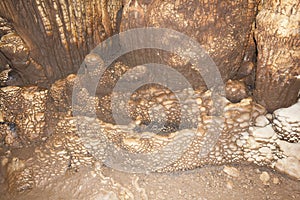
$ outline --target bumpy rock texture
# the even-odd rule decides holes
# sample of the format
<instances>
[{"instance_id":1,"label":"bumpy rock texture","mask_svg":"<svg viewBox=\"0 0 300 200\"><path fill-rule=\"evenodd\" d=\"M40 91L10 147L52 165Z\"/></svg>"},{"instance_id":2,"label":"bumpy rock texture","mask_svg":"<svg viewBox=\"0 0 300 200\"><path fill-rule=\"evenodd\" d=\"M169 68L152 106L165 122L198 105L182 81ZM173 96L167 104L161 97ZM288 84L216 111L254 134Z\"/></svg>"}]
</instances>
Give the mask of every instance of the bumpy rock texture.
<instances>
[{"instance_id":1,"label":"bumpy rock texture","mask_svg":"<svg viewBox=\"0 0 300 200\"><path fill-rule=\"evenodd\" d=\"M289 0L279 1L269 1L264 1L262 10L259 13L256 19L257 28L255 37L257 42L258 53L256 83L255 97L257 98L258 102L265 106L271 112L276 109L289 106L297 101L298 95L300 88L300 81L299 77L300 73L300 51L299 47L300 43L299 35L300 9L300 5L298 1Z\"/></svg>"},{"instance_id":2,"label":"bumpy rock texture","mask_svg":"<svg viewBox=\"0 0 300 200\"><path fill-rule=\"evenodd\" d=\"M206 165L216 165L248 162L275 168L299 180L300 162L298 154L300 135L299 103L289 106L297 101L299 88L299 32L293 32L299 19L299 3L289 0L277 2L267 1L261 6L256 22L257 66L255 55L256 51L253 36L253 25L256 15L258 2L242 0L229 2L217 1L139 1L135 0L125 1L112 0L90 1L54 1L50 3L44 0L18 1L3 0L0 5L1 24L0 58L3 71L0 76L1 81L0 96L0 134L1 146L6 148L19 147L33 148L31 154L25 158L10 157L8 152L0 161L6 170L5 176L11 191L22 191L37 187L42 187L60 176L76 173L82 165L92 167L94 173L101 177L104 198L133 199L129 190L101 174L101 165L105 165L120 170L132 172L167 172L192 169ZM177 55L159 50L144 49L124 55L114 62L104 73L94 96L89 89L89 84L82 81L98 77L104 64L100 57L94 54L84 55L98 43L118 32L144 26L150 26L174 29L191 37L202 45L217 64L225 84L226 96L216 88L206 88L198 70L188 60ZM176 96L174 91L154 84L141 87L132 94L128 102L123 100L127 92L111 92L120 77L137 65L136 70L129 73L125 81L132 82L144 79L148 72L143 63L156 62L172 66L186 77L194 88L181 89L180 96ZM115 105L118 118L123 116L124 109L128 112L131 123L119 124L115 119L112 110ZM73 74L78 68L83 58L88 66L77 75ZM112 97L119 97L115 104L111 105ZM35 18L39 26L32 22ZM274 111L272 115L266 111ZM253 99L252 92L255 87Z\"/></svg>"},{"instance_id":3,"label":"bumpy rock texture","mask_svg":"<svg viewBox=\"0 0 300 200\"><path fill-rule=\"evenodd\" d=\"M147 121L147 104L144 112L137 109L139 103L135 101L132 112L132 116L141 115L135 123L127 126L108 123L84 115L86 110L90 108L89 101L101 102L100 98L90 96L87 92L79 93L81 100L77 107L83 111L77 118L70 115L70 96L66 95L66 91L70 90L69 86L74 87L80 78L70 75L67 79L56 82L50 91L31 88L32 94L37 94L45 99L52 99L46 104L39 104L40 98L36 98L36 103L32 102L34 107L46 109L48 113L47 117L40 121L34 120L36 126L29 126L22 121L13 121L18 127L15 138L23 145L35 138L38 130L40 135L45 135L45 131L34 128L48 120L53 122L55 118L57 123L51 135L46 135L45 142L40 141L41 145L35 148L33 156L24 161L13 157L8 166L8 178L10 189L20 191L44 185L58 177L71 172L76 172L82 165L93 166L97 160L110 167L124 171L137 172L157 171L161 172L191 169L209 164L217 165L235 162L252 162L257 164L273 167L294 177L300 179L297 173L299 169L299 158L295 152L298 148L298 143L294 145L281 139L280 135L285 129L277 134L271 125L279 126L269 121L265 116L266 110L250 98L244 99L238 103L231 103L221 96L219 100L225 104L223 112L217 112L213 105L211 90L190 97L188 91L185 95L188 101L195 105L187 108L187 113L193 114L193 107L201 111L196 121L185 121L190 127L181 129L175 128L170 132L156 133L155 129L164 129L160 126L143 128L143 120ZM1 102L7 109L12 101L6 100L21 92L21 96L29 98L28 89L23 89L16 87L8 87L0 89L12 94L11 96L2 95ZM154 92L149 102L150 106L163 96L168 97L169 93L160 89L159 93ZM19 116L6 109L1 111L3 122L12 121L11 116ZM25 109L28 104L26 100L19 102L20 109ZM25 113L31 113L33 119L41 110L32 110ZM171 99L169 104L162 103L162 107L167 107L177 102ZM294 118L296 129L299 129L299 123L296 116ZM1 138L5 138L13 130L7 130ZM165 112L166 116L178 116L171 112ZM56 111L63 106L65 110L61 113ZM156 91L150 87L145 92ZM8 123L2 123L2 127L6 127ZM289 126L283 122L280 126ZM82 101L87 106L81 106ZM103 108L98 103L98 109ZM297 104L292 107L298 108ZM295 138L300 139L296 134Z\"/></svg>"}]
</instances>

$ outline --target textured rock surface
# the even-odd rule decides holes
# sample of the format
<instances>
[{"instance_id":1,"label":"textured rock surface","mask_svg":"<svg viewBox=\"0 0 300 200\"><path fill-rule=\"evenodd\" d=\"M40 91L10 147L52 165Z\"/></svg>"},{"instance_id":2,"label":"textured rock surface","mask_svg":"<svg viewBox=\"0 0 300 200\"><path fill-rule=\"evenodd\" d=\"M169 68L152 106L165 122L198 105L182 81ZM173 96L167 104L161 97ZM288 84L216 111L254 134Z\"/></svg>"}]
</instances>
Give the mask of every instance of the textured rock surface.
<instances>
[{"instance_id":1,"label":"textured rock surface","mask_svg":"<svg viewBox=\"0 0 300 200\"><path fill-rule=\"evenodd\" d=\"M7 29L9 30L4 29L3 34L0 38L0 59L3 63L5 67L10 69L10 71L7 78L1 81L1 85L17 85L21 86L29 83L33 84L48 85L43 71L42 67L31 58L30 54L30 50L23 40L10 25ZM42 84L40 81L46 81L46 82ZM6 27L4 26L2 29Z\"/></svg>"},{"instance_id":2,"label":"textured rock surface","mask_svg":"<svg viewBox=\"0 0 300 200\"><path fill-rule=\"evenodd\" d=\"M41 86L48 86L56 80L67 76L68 74L76 72L84 57L87 53L99 43L109 36L111 36L115 28L116 14L120 8L122 1L120 0L100 1L92 0L61 1L57 0L50 2L42 0L18 1L9 1L5 0L0 2L0 15L10 21L18 35L21 37L28 47L31 56L29 56L31 65L28 67L18 68L18 73L22 75L24 79L24 84L37 84ZM12 68L17 68L13 63Z\"/></svg>"},{"instance_id":3,"label":"textured rock surface","mask_svg":"<svg viewBox=\"0 0 300 200\"><path fill-rule=\"evenodd\" d=\"M17 1L12 2L5 0L0 3L0 12L13 26L16 32L24 42L30 52L28 60L29 66L20 68L16 70L23 78L24 83L36 84L44 86L66 76L71 73L75 73L87 53L98 44L121 29L122 31L138 27L155 27L168 28L182 32L199 42L209 53L218 65L225 80L233 78L243 62L252 62L255 53L254 42L249 43L252 34L251 27L254 21L258 2L252 1L240 0L230 4L220 3L216 1L210 2L194 0L190 2L184 0L174 1L137 1L107 0L97 1L93 0L77 1L54 1L50 4L43 0ZM148 58L153 62L156 60L178 68L183 73L190 76L194 74L195 84L201 81L199 85L204 85L200 77L196 78L195 73L199 73L195 69L185 70L192 67L189 62L177 56L159 52L161 56L157 56L157 51L152 51L146 57L144 53L136 53L131 57L125 57L130 67ZM39 26L36 26L32 19L39 21ZM13 64L12 68L17 69ZM18 11L18 7L23 8Z\"/></svg>"},{"instance_id":4,"label":"textured rock surface","mask_svg":"<svg viewBox=\"0 0 300 200\"><path fill-rule=\"evenodd\" d=\"M234 103L238 102L247 97L248 97L248 91L247 87L243 81L239 80L231 80L231 79L227 81L226 84L225 88L226 96L227 99Z\"/></svg>"},{"instance_id":5,"label":"textured rock surface","mask_svg":"<svg viewBox=\"0 0 300 200\"><path fill-rule=\"evenodd\" d=\"M240 174L238 173L240 173L235 167L231 167L225 166L223 170L224 172L230 176L234 177L238 177Z\"/></svg>"},{"instance_id":6,"label":"textured rock surface","mask_svg":"<svg viewBox=\"0 0 300 200\"><path fill-rule=\"evenodd\" d=\"M275 167L276 169L289 175L292 177L296 178L296 179L300 180L300 161L297 159L293 157L286 157L288 158L284 158L277 161Z\"/></svg>"},{"instance_id":7,"label":"textured rock surface","mask_svg":"<svg viewBox=\"0 0 300 200\"><path fill-rule=\"evenodd\" d=\"M265 185L269 185L269 183L268 183L270 179L270 175L266 172L262 172L261 176L260 174L260 179L263 183Z\"/></svg>"},{"instance_id":8,"label":"textured rock surface","mask_svg":"<svg viewBox=\"0 0 300 200\"><path fill-rule=\"evenodd\" d=\"M0 95L1 109L5 123L1 124L4 129L8 127L14 136L21 139L24 144L31 142L35 140L39 140L43 137L45 124L46 104L46 99L48 95L48 91L44 89L35 86L31 87L26 87L22 88L14 86L9 86L0 89Z\"/></svg>"},{"instance_id":9,"label":"textured rock surface","mask_svg":"<svg viewBox=\"0 0 300 200\"><path fill-rule=\"evenodd\" d=\"M292 0L276 1L268 0L263 3L262 9L259 13L256 19L257 30L256 31L256 37L258 53L255 96L259 103L266 107L268 111L272 112L277 109L289 106L297 101L299 89L300 89L300 80L298 77L300 73L300 51L299 46L300 42L299 35L300 7L298 0Z\"/></svg>"},{"instance_id":10,"label":"textured rock surface","mask_svg":"<svg viewBox=\"0 0 300 200\"><path fill-rule=\"evenodd\" d=\"M278 141L277 143L282 151L283 151L284 154L288 156L298 158L296 159L300 160L300 153L299 155L300 149L300 143L291 143L284 141Z\"/></svg>"},{"instance_id":11,"label":"textured rock surface","mask_svg":"<svg viewBox=\"0 0 300 200\"><path fill-rule=\"evenodd\" d=\"M252 200L257 200L269 198L273 200L278 200L285 199L289 200L298 199L300 195L297 192L300 186L299 182L290 179L283 175L262 167L246 166L240 166L236 165L235 167L240 173L239 177L232 177L223 172L223 167L210 167L198 169L187 172L168 173L132 174L117 171L110 169L104 168L102 177L95 173L96 170L88 168L82 169L71 176L67 175L55 181L50 183L44 188L36 188L29 192L25 192L13 195L4 190L5 187L0 188L0 192L2 200L7 200L11 199L18 200L24 200L29 199L33 200L48 199L102 199L109 196L113 199L115 193L119 198L127 197L127 199L146 200L162 200L169 199L178 200L187 199L216 200L221 198L228 200L239 200L246 197ZM259 178L262 172L268 172L270 179L266 187ZM112 179L114 182L113 188L109 188L109 184L105 185L105 182L109 183ZM119 186L123 186L123 190L119 189L115 189ZM125 196L120 196L123 194L128 194ZM106 192L110 190L114 192Z\"/></svg>"},{"instance_id":12,"label":"textured rock surface","mask_svg":"<svg viewBox=\"0 0 300 200\"><path fill-rule=\"evenodd\" d=\"M19 139L21 144L40 138L45 132L37 132L36 126L29 126L23 121L18 119L23 119L22 115L27 115L31 113L29 124L33 122L38 126L48 118L36 121L36 115L48 106L52 107L47 110L49 119L56 118L57 123L52 133L45 136L45 142L38 140L43 143L34 149L34 153L26 159L12 158L8 167L9 186L11 191L21 191L37 187L42 187L49 182L70 172L76 172L82 166L95 166L95 158L110 167L127 171L161 171L159 172L193 169L197 167L210 164L217 165L229 163L252 162L259 165L274 166L281 171L298 179L297 173L299 160L295 153L295 148L289 143L280 140L270 124L265 123L265 127L255 127L254 124L260 119L264 118L265 109L248 98L238 103L231 103L223 99L225 104L224 113L214 111L211 96L211 90L194 96L186 96L187 100L194 98L194 103L201 111L198 124L192 125L189 129L175 130L163 135L156 134L151 127L148 132L142 129L139 133L140 123L132 124L128 126L111 124L85 116L71 117L70 112L70 90L78 80L77 76L71 75L67 79L57 81L49 91L32 88L7 87L0 90L7 91L0 96L5 109L1 110L3 122L13 122L21 130L15 139ZM148 90L152 91L152 96L148 102L155 102L169 94L150 87ZM14 113L10 106L16 102L6 100L17 96L25 97L20 100L18 111L24 109L24 112ZM87 105L89 101L100 101L97 97L93 98L86 92L81 95L81 100ZM140 161L136 163L136 156L141 155L146 152L147 157L139 157ZM85 109L89 109L91 105L86 107L79 107L85 115ZM145 89L135 95L147 94L147 89ZM45 99L52 99L48 104L38 102L45 102ZM26 110L28 105L36 109ZM213 135L216 130L221 135ZM167 113L167 115L176 116L177 114ZM6 134L12 132L9 130L1 134ZM18 116L15 120L12 116ZM58 108L63 109L60 113ZM100 109L102 104L98 104ZM293 161L293 165L288 166Z\"/></svg>"},{"instance_id":13,"label":"textured rock surface","mask_svg":"<svg viewBox=\"0 0 300 200\"><path fill-rule=\"evenodd\" d=\"M173 28L195 39L205 47L218 65L225 81L234 77L242 80L229 80L226 87L228 100L221 96L216 97L213 89L206 90L199 74L187 60L172 54L146 50L121 57L105 73L96 92L97 96L91 95L88 89L89 83L81 82L87 77L93 78L99 76L99 69L104 65L100 57L90 54L85 58L86 70L77 76L72 74L61 80L57 81L47 89L35 86L25 87L10 86L0 88L0 134L1 148L22 147L33 147L29 156L12 157L7 155L0 161L5 169L0 175L0 181L7 180L9 190L20 192L35 188L42 188L61 177L76 173L84 166L94 170L91 176L100 178L100 187L105 188L100 197L114 199L132 199L132 194L127 189L110 178L102 175L101 164L115 169L130 172L169 172L192 169L206 165L219 165L231 163L254 163L258 165L273 167L300 180L299 147L299 103L285 109L276 110L271 118L264 108L248 96L248 90L254 86L253 77L255 67L252 61L255 51L251 27L256 14L256 1L235 1L230 4L202 1L124 1L73 1L68 8L60 1L55 1L51 5L42 0L30 0L38 9L24 1L13 1L14 6L6 1L0 2L0 14L7 7L6 17L11 20L20 36L16 34L6 22L0 21L4 25L1 29L0 58L4 55L10 58L12 73L2 73L6 81L26 78L26 73L33 76L32 82L40 85L47 84L74 71L86 52L98 42L117 32L119 28L125 30L135 27L151 26ZM256 97L270 112L282 105L291 105L297 97L299 89L298 81L299 74L297 65L299 58L297 33L292 32L297 21L299 5L287 0L279 3L268 1L264 4L257 21L258 60ZM117 80L134 65L156 60L174 67L185 75L197 90L194 94L191 88L182 89L182 107L173 91L157 86L142 87L132 94L129 103L123 100L126 92L110 92ZM118 124L113 117L111 101L113 94L121 99L115 102L118 109L128 111L132 123ZM132 82L144 79L147 71L143 65L139 65L136 72L128 74L126 81ZM26 15L25 9L29 9L31 17L36 17L41 26L37 27L22 17ZM234 177L238 174L236 169L226 167L224 171ZM73 88L79 89L75 101L71 101ZM143 197L145 191L134 181L134 185ZM269 184L269 179L265 172L262 178L265 185ZM93 19L77 23L78 18ZM233 189L233 183L228 181L227 188ZM121 8L123 3L122 17L117 11ZM90 113L97 113L97 120ZM21 6L21 10L15 9L15 5ZM262 81L262 76L271 75ZM280 11L273 14L275 7ZM6 65L8 60L0 61ZM289 97L286 101L281 96ZM85 17L81 16L84 9Z\"/></svg>"},{"instance_id":14,"label":"textured rock surface","mask_svg":"<svg viewBox=\"0 0 300 200\"><path fill-rule=\"evenodd\" d=\"M299 116L300 110L300 101L298 100L299 101L295 104L287 108L282 108L275 111L274 110L273 119L273 125L278 134L281 139L286 140L290 142L299 142L300 130L300 114Z\"/></svg>"},{"instance_id":15,"label":"textured rock surface","mask_svg":"<svg viewBox=\"0 0 300 200\"><path fill-rule=\"evenodd\" d=\"M244 61L252 61L255 50L247 47L251 33L251 27L255 17L257 5L257 1L248 1L240 0L232 2L228 4L224 2L210 1L211 2L192 0L193 1L180 0L175 2L171 0L165 1L150 1L150 4L142 3L138 1L131 1L131 6L125 7L121 25L121 30L126 30L139 27L154 27L167 28L175 30L185 34L194 39L206 50L219 68L224 81L234 77ZM170 55L163 52L159 52L161 59L169 65L179 68L180 72L194 74L200 72L190 69L189 62L175 55ZM132 57L126 60L136 60L140 58ZM239 12L241 7L243 7L243 12ZM203 86L203 80L200 79L199 80ZM143 55L143 51L139 56Z\"/></svg>"}]
</instances>

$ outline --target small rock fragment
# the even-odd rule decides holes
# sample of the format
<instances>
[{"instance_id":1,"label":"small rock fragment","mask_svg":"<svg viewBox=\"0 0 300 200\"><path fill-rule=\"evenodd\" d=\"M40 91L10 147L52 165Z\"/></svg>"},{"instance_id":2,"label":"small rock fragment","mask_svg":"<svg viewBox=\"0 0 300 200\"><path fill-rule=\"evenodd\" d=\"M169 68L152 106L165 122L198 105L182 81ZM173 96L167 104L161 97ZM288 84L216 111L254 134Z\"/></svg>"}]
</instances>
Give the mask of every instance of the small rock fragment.
<instances>
[{"instance_id":1,"label":"small rock fragment","mask_svg":"<svg viewBox=\"0 0 300 200\"><path fill-rule=\"evenodd\" d=\"M248 97L248 94L247 87L243 81L237 80L228 80L226 83L225 90L226 94L226 98L230 101L234 103L240 102L243 98L244 99Z\"/></svg>"},{"instance_id":2,"label":"small rock fragment","mask_svg":"<svg viewBox=\"0 0 300 200\"><path fill-rule=\"evenodd\" d=\"M273 153L272 152L270 148L266 147L261 147L259 150L260 153L266 155Z\"/></svg>"},{"instance_id":3,"label":"small rock fragment","mask_svg":"<svg viewBox=\"0 0 300 200\"><path fill-rule=\"evenodd\" d=\"M266 116L262 115L260 116L258 116L255 121L255 126L260 127L264 127L268 125L270 123Z\"/></svg>"},{"instance_id":4,"label":"small rock fragment","mask_svg":"<svg viewBox=\"0 0 300 200\"><path fill-rule=\"evenodd\" d=\"M274 177L273 179L273 183L277 185L281 182L280 181L278 177Z\"/></svg>"},{"instance_id":5,"label":"small rock fragment","mask_svg":"<svg viewBox=\"0 0 300 200\"><path fill-rule=\"evenodd\" d=\"M231 189L229 190L233 189L233 182L232 181L228 181L226 184L227 189Z\"/></svg>"},{"instance_id":6,"label":"small rock fragment","mask_svg":"<svg viewBox=\"0 0 300 200\"><path fill-rule=\"evenodd\" d=\"M273 118L272 114L269 113L265 115L265 116L270 122Z\"/></svg>"},{"instance_id":7,"label":"small rock fragment","mask_svg":"<svg viewBox=\"0 0 300 200\"><path fill-rule=\"evenodd\" d=\"M234 167L231 167L225 166L223 170L224 172L230 176L234 177L238 177L239 175L239 170Z\"/></svg>"},{"instance_id":8,"label":"small rock fragment","mask_svg":"<svg viewBox=\"0 0 300 200\"><path fill-rule=\"evenodd\" d=\"M265 171L261 173L263 174L260 175L260 179L263 183L265 185L269 185L270 175L266 172Z\"/></svg>"}]
</instances>

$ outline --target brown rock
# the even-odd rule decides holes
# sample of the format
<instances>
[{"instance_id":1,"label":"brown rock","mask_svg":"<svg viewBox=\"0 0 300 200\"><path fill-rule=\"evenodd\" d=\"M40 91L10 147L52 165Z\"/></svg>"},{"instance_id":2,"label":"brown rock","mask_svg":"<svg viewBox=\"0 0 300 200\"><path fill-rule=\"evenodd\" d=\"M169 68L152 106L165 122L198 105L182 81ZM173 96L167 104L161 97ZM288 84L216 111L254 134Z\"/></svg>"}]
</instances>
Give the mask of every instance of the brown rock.
<instances>
[{"instance_id":1,"label":"brown rock","mask_svg":"<svg viewBox=\"0 0 300 200\"><path fill-rule=\"evenodd\" d=\"M254 46L248 41L251 36L252 25L256 12L256 1L246 2L248 1L233 1L229 4L224 2L218 3L215 1L210 2L204 1L195 1L179 0L174 4L174 0L168 0L164 1L153 1L145 6L135 2L128 7L124 7L124 14L122 18L121 30L123 31L134 28L146 27L156 27L172 29L184 34L197 41L208 53L218 67L224 81L234 77L239 69L241 64L244 60L245 54L250 56L245 59L251 61L255 51L255 48L247 48L248 45ZM179 58L169 53L158 51L160 59L158 61L173 67L189 79L187 80L197 87L205 85L200 75L206 77L210 75L210 79L216 78L209 74L212 72L207 73L207 66L203 66L204 69L200 72L194 69L188 61L184 60L180 54ZM137 54L140 56L133 56L132 60L141 60L141 58L147 59L151 58L152 62L157 60L157 54L144 51ZM239 12L245 8L245 12ZM134 63L136 65L141 63Z\"/></svg>"},{"instance_id":2,"label":"brown rock","mask_svg":"<svg viewBox=\"0 0 300 200\"><path fill-rule=\"evenodd\" d=\"M299 47L300 41L299 35L300 9L300 5L297 0L293 0L275 1L269 0L264 3L263 9L258 13L256 26L257 24L256 36L258 55L256 82L255 97L259 103L266 107L269 112L282 107L287 107L296 102L300 86L300 81L297 77L300 73L300 69L299 65L300 61L300 51Z\"/></svg>"},{"instance_id":3,"label":"brown rock","mask_svg":"<svg viewBox=\"0 0 300 200\"><path fill-rule=\"evenodd\" d=\"M226 83L225 90L226 94L226 98L232 102L235 103L239 102L243 99L248 97L248 95L247 88L244 82L239 80L228 80Z\"/></svg>"}]
</instances>

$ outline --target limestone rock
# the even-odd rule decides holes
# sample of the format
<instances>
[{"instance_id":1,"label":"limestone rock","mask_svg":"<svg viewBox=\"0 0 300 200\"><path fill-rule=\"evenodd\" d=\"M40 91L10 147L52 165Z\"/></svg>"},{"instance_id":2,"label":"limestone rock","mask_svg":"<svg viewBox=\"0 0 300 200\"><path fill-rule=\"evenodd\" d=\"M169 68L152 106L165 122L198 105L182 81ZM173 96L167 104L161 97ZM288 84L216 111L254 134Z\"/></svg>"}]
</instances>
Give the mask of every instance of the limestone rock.
<instances>
[{"instance_id":1,"label":"limestone rock","mask_svg":"<svg viewBox=\"0 0 300 200\"><path fill-rule=\"evenodd\" d=\"M274 128L278 134L280 139L286 140L290 142L299 142L300 140L300 101L297 102L297 103L287 108L282 108L275 111L274 110L273 119L273 124Z\"/></svg>"},{"instance_id":2,"label":"limestone rock","mask_svg":"<svg viewBox=\"0 0 300 200\"><path fill-rule=\"evenodd\" d=\"M292 177L296 178L296 179L300 180L300 161L293 157L289 157L281 159L276 162L275 167L276 169L291 176Z\"/></svg>"},{"instance_id":3,"label":"limestone rock","mask_svg":"<svg viewBox=\"0 0 300 200\"><path fill-rule=\"evenodd\" d=\"M270 122L269 121L265 115L260 115L262 116L257 117L255 122L255 126L259 127L263 127L267 126Z\"/></svg>"},{"instance_id":4,"label":"limestone rock","mask_svg":"<svg viewBox=\"0 0 300 200\"><path fill-rule=\"evenodd\" d=\"M261 105L265 106L270 113L279 108L287 107L296 102L298 97L298 93L300 88L300 80L297 78L300 73L299 63L300 53L298 46L300 41L299 37L300 5L298 0L287 0L281 1L265 0L261 9L256 18L256 32L255 36L257 44L257 49L258 53L254 94L255 98Z\"/></svg>"},{"instance_id":5,"label":"limestone rock","mask_svg":"<svg viewBox=\"0 0 300 200\"><path fill-rule=\"evenodd\" d=\"M277 184L276 185L280 184L280 181L278 177L274 177L273 180L273 184Z\"/></svg>"},{"instance_id":6,"label":"limestone rock","mask_svg":"<svg viewBox=\"0 0 300 200\"><path fill-rule=\"evenodd\" d=\"M265 185L269 185L270 175L266 172L262 172L261 176L260 174L260 179L263 183Z\"/></svg>"},{"instance_id":7,"label":"limestone rock","mask_svg":"<svg viewBox=\"0 0 300 200\"><path fill-rule=\"evenodd\" d=\"M287 156L294 157L298 159L299 161L300 159L300 143L290 143L285 141L279 140L278 140L277 144L278 144L280 148L284 153Z\"/></svg>"},{"instance_id":8,"label":"limestone rock","mask_svg":"<svg viewBox=\"0 0 300 200\"><path fill-rule=\"evenodd\" d=\"M259 138L266 139L272 138L272 137L275 133L275 132L272 127L271 125L268 125L264 127L252 127L250 130L250 131L253 135L255 138Z\"/></svg>"},{"instance_id":9,"label":"limestone rock","mask_svg":"<svg viewBox=\"0 0 300 200\"><path fill-rule=\"evenodd\" d=\"M274 114L275 118L278 118L287 121L285 122L296 123L300 123L300 113L299 115L300 109L300 101L297 102L297 103L287 108L281 108L275 111L274 110Z\"/></svg>"},{"instance_id":10,"label":"limestone rock","mask_svg":"<svg viewBox=\"0 0 300 200\"><path fill-rule=\"evenodd\" d=\"M230 190L234 189L233 188L233 182L232 181L228 181L226 184L226 188Z\"/></svg>"},{"instance_id":11,"label":"limestone rock","mask_svg":"<svg viewBox=\"0 0 300 200\"><path fill-rule=\"evenodd\" d=\"M243 81L235 80L231 80L231 79L226 82L225 90L226 94L226 98L232 102L238 102L248 97L248 94L247 87Z\"/></svg>"},{"instance_id":12,"label":"limestone rock","mask_svg":"<svg viewBox=\"0 0 300 200\"><path fill-rule=\"evenodd\" d=\"M234 177L238 177L239 175L239 170L234 167L231 167L225 166L223 170L224 172L230 176Z\"/></svg>"},{"instance_id":13,"label":"limestone rock","mask_svg":"<svg viewBox=\"0 0 300 200\"><path fill-rule=\"evenodd\" d=\"M259 150L260 153L266 155L268 155L272 153L270 148L266 147L261 147Z\"/></svg>"}]
</instances>

